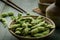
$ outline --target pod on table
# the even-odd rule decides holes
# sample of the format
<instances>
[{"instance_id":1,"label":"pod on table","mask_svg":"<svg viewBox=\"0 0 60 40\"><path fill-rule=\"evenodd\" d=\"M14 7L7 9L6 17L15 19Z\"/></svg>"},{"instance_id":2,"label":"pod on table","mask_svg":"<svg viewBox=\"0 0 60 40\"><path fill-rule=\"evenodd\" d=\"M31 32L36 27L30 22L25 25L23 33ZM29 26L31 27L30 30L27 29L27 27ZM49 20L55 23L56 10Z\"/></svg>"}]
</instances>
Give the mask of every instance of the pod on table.
<instances>
[{"instance_id":1,"label":"pod on table","mask_svg":"<svg viewBox=\"0 0 60 40\"><path fill-rule=\"evenodd\" d=\"M8 15L9 16L14 16L14 13L13 12L9 12Z\"/></svg>"},{"instance_id":2,"label":"pod on table","mask_svg":"<svg viewBox=\"0 0 60 40\"><path fill-rule=\"evenodd\" d=\"M8 14L6 13L2 13L0 16L0 17L4 18L8 16Z\"/></svg>"}]
</instances>

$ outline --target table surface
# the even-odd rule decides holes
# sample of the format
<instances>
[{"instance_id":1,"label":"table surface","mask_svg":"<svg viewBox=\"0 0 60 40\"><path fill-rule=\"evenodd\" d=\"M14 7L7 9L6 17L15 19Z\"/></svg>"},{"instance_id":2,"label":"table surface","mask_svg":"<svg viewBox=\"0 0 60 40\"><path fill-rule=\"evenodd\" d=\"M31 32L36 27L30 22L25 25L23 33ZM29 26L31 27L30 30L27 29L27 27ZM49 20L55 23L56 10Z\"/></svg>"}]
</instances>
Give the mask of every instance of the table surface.
<instances>
[{"instance_id":1,"label":"table surface","mask_svg":"<svg viewBox=\"0 0 60 40\"><path fill-rule=\"evenodd\" d=\"M12 2L16 3L18 6L22 8L28 12L33 15L40 15L31 11L33 10L31 9L38 7L38 0L12 0ZM5 29L2 23L0 23L0 40L18 40L18 39L14 37L14 36L9 33L8 28L7 26ZM20 13L18 11L5 4L0 1L0 13L10 12L14 12L16 16L18 14L16 13ZM60 40L60 31L59 33L60 29L56 29L54 33L48 40ZM9 17L5 18L7 19L7 23L9 24L11 20L10 19ZM23 16L25 15L27 14L23 14Z\"/></svg>"}]
</instances>

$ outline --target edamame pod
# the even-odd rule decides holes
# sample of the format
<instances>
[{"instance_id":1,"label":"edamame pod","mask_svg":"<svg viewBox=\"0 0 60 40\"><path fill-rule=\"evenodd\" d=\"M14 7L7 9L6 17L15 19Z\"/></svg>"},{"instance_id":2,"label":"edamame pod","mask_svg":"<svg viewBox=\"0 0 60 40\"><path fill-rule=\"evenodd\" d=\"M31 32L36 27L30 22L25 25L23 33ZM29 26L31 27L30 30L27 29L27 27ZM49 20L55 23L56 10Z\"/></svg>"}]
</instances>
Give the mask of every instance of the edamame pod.
<instances>
[{"instance_id":1,"label":"edamame pod","mask_svg":"<svg viewBox=\"0 0 60 40\"><path fill-rule=\"evenodd\" d=\"M9 12L8 15L9 16L14 16L14 13L13 12Z\"/></svg>"},{"instance_id":2,"label":"edamame pod","mask_svg":"<svg viewBox=\"0 0 60 40\"><path fill-rule=\"evenodd\" d=\"M10 26L9 29L14 29L21 26L19 25L21 24L14 24Z\"/></svg>"},{"instance_id":3,"label":"edamame pod","mask_svg":"<svg viewBox=\"0 0 60 40\"><path fill-rule=\"evenodd\" d=\"M41 22L38 24L30 28L34 28L39 27L45 23L45 21L44 21L42 22Z\"/></svg>"},{"instance_id":4,"label":"edamame pod","mask_svg":"<svg viewBox=\"0 0 60 40\"><path fill-rule=\"evenodd\" d=\"M20 31L24 28L16 28L16 31Z\"/></svg>"},{"instance_id":5,"label":"edamame pod","mask_svg":"<svg viewBox=\"0 0 60 40\"><path fill-rule=\"evenodd\" d=\"M27 35L29 32L30 28L25 28L23 31L23 35Z\"/></svg>"},{"instance_id":6,"label":"edamame pod","mask_svg":"<svg viewBox=\"0 0 60 40\"><path fill-rule=\"evenodd\" d=\"M21 34L21 32L19 31L15 31L15 34Z\"/></svg>"},{"instance_id":7,"label":"edamame pod","mask_svg":"<svg viewBox=\"0 0 60 40\"><path fill-rule=\"evenodd\" d=\"M2 13L1 16L2 17L4 18L8 16L8 14L6 13Z\"/></svg>"}]
</instances>

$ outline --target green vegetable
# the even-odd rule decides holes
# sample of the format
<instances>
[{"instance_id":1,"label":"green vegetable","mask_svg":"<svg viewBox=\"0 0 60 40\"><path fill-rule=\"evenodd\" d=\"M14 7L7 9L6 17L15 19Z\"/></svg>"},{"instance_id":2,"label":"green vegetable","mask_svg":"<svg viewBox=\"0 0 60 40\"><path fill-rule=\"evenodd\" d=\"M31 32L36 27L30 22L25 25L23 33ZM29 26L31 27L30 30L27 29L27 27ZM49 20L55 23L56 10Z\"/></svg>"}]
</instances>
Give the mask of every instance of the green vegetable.
<instances>
[{"instance_id":1,"label":"green vegetable","mask_svg":"<svg viewBox=\"0 0 60 40\"><path fill-rule=\"evenodd\" d=\"M19 25L21 24L14 24L10 26L9 29L14 29L21 26Z\"/></svg>"},{"instance_id":2,"label":"green vegetable","mask_svg":"<svg viewBox=\"0 0 60 40\"><path fill-rule=\"evenodd\" d=\"M43 27L38 27L36 28L35 28L31 30L31 34L35 34L42 31L45 31L45 28Z\"/></svg>"},{"instance_id":3,"label":"green vegetable","mask_svg":"<svg viewBox=\"0 0 60 40\"><path fill-rule=\"evenodd\" d=\"M21 31L23 29L21 28L16 28L16 31Z\"/></svg>"},{"instance_id":4,"label":"green vegetable","mask_svg":"<svg viewBox=\"0 0 60 40\"><path fill-rule=\"evenodd\" d=\"M49 34L50 30L49 29L45 31L41 34L45 35Z\"/></svg>"},{"instance_id":5,"label":"green vegetable","mask_svg":"<svg viewBox=\"0 0 60 40\"><path fill-rule=\"evenodd\" d=\"M22 16L22 14L20 13L18 13L18 18L19 20Z\"/></svg>"},{"instance_id":6,"label":"green vegetable","mask_svg":"<svg viewBox=\"0 0 60 40\"><path fill-rule=\"evenodd\" d=\"M23 31L23 35L27 35L29 32L30 28L25 28Z\"/></svg>"},{"instance_id":7,"label":"green vegetable","mask_svg":"<svg viewBox=\"0 0 60 40\"><path fill-rule=\"evenodd\" d=\"M12 21L13 20L16 20L18 18L14 16L11 16Z\"/></svg>"},{"instance_id":8,"label":"green vegetable","mask_svg":"<svg viewBox=\"0 0 60 40\"><path fill-rule=\"evenodd\" d=\"M19 31L14 32L17 34L21 34L21 32Z\"/></svg>"},{"instance_id":9,"label":"green vegetable","mask_svg":"<svg viewBox=\"0 0 60 40\"><path fill-rule=\"evenodd\" d=\"M2 17L4 18L8 16L8 14L6 13L2 13L1 16Z\"/></svg>"},{"instance_id":10,"label":"green vegetable","mask_svg":"<svg viewBox=\"0 0 60 40\"><path fill-rule=\"evenodd\" d=\"M13 12L9 12L8 15L9 16L14 16L14 13Z\"/></svg>"},{"instance_id":11,"label":"green vegetable","mask_svg":"<svg viewBox=\"0 0 60 40\"><path fill-rule=\"evenodd\" d=\"M45 21L41 22L38 24L30 28L35 28L45 24Z\"/></svg>"},{"instance_id":12,"label":"green vegetable","mask_svg":"<svg viewBox=\"0 0 60 40\"><path fill-rule=\"evenodd\" d=\"M41 33L37 33L37 34L32 35L35 37L41 37L45 36Z\"/></svg>"},{"instance_id":13,"label":"green vegetable","mask_svg":"<svg viewBox=\"0 0 60 40\"><path fill-rule=\"evenodd\" d=\"M34 34L34 37L42 37L48 34L49 34L50 30L47 30L41 33Z\"/></svg>"}]
</instances>

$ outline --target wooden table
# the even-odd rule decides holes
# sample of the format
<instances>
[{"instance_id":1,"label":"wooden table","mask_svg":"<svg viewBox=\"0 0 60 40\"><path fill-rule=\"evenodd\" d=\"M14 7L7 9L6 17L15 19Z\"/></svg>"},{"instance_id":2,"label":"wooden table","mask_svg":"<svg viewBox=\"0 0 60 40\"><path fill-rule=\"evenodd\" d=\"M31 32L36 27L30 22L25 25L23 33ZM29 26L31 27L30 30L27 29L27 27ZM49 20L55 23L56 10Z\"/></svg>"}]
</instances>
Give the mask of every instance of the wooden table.
<instances>
[{"instance_id":1,"label":"wooden table","mask_svg":"<svg viewBox=\"0 0 60 40\"><path fill-rule=\"evenodd\" d=\"M38 0L11 0L15 3L28 12L30 12L30 14L35 15L39 15L36 13L32 12L32 9L38 7ZM9 27L5 28L4 27L1 22L0 24L0 40L18 40L18 39L14 37L14 36L9 33L8 28ZM16 16L17 12L18 14L19 12L9 6L8 6L0 1L0 13L9 12L14 12ZM60 29L56 29L53 35L48 39L46 40L60 40ZM5 18L7 19L7 24L9 24L11 20L10 19L9 17ZM25 15L27 14L22 14Z\"/></svg>"}]
</instances>

